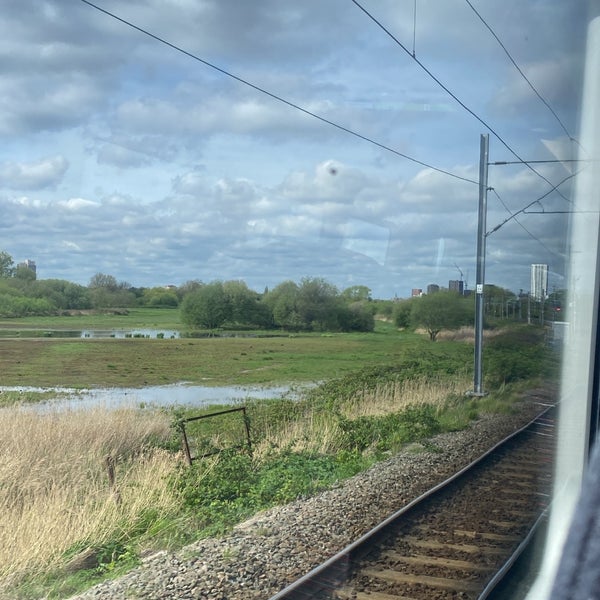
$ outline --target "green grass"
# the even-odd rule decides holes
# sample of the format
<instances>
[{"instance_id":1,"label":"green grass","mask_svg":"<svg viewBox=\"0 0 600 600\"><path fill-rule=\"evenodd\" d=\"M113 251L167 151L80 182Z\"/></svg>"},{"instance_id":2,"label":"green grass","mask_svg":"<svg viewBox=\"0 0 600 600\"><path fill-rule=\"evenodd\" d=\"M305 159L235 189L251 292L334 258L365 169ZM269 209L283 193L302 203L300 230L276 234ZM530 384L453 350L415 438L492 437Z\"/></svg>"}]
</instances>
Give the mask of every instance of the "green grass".
<instances>
[{"instance_id":1,"label":"green grass","mask_svg":"<svg viewBox=\"0 0 600 600\"><path fill-rule=\"evenodd\" d=\"M471 363L472 348L465 344L448 342L432 344L424 337L409 333L399 333L385 325L373 333L244 338L225 337L221 338L143 339L67 339L47 338L25 339L0 339L0 369L2 385L58 386L73 387L136 387L174 383L183 381L207 385L248 385L322 381L344 375L365 367L409 361L411 356L425 355L443 365L450 355L467 365Z\"/></svg>"},{"instance_id":2,"label":"green grass","mask_svg":"<svg viewBox=\"0 0 600 600\"><path fill-rule=\"evenodd\" d=\"M180 318L178 309L129 308L125 314L113 314L109 312L83 311L78 314L66 316L37 316L17 318L0 318L0 329L20 329L59 330L98 329L127 329L148 328L167 329L171 330L183 328Z\"/></svg>"},{"instance_id":3,"label":"green grass","mask_svg":"<svg viewBox=\"0 0 600 600\"><path fill-rule=\"evenodd\" d=\"M245 448L245 429L239 412L191 423L188 430L195 455L218 449L222 453L195 461L190 469L176 460L182 437L177 425L182 418L223 409L219 407L190 411L180 409L158 413L165 427L145 441L150 446L125 452L120 460L133 464L152 448L168 456L168 473L151 479L163 490L159 497L174 495L176 505L160 515L152 506L143 506L135 516L114 523L106 535L64 544L62 564L79 549L90 547L98 552L98 566L68 575L60 565L24 572L10 597L29 600L37 597L62 598L134 566L145 549L176 548L203 537L221 534L258 511L324 490L406 446L416 452L441 452L430 438L437 433L460 430L485 413L512 412L526 384L535 385L539 382L529 379L532 372L543 373L544 362L530 357L523 372L516 370L511 359L519 357L523 349L537 343L537 338L519 336L497 342L491 367L510 365L515 382L507 383L483 398L468 398L460 393L449 394L451 381L460 380L461 386L472 365L473 346L462 342L431 342L425 337L398 331L381 323L374 333L260 338L224 338L161 340L118 340L0 339L0 369L3 383L70 386L141 385L185 380L208 384L228 384L324 381L304 394L303 400L283 399L247 402L253 454L232 447ZM421 390L411 400L403 396L391 404L384 397L374 398L367 392L385 389L386 384L413 380L441 384L440 398L426 401ZM122 495L131 501L145 497L135 479L129 492L120 474ZM130 417L123 434L129 440L132 421ZM44 422L44 436L54 422ZM47 496L41 497L41 506L47 506ZM82 428L76 427L76 444ZM69 511L55 510L56 517ZM117 428L103 426L101 432ZM167 416L173 425L169 432ZM73 478L68 479L70 494Z\"/></svg>"}]
</instances>

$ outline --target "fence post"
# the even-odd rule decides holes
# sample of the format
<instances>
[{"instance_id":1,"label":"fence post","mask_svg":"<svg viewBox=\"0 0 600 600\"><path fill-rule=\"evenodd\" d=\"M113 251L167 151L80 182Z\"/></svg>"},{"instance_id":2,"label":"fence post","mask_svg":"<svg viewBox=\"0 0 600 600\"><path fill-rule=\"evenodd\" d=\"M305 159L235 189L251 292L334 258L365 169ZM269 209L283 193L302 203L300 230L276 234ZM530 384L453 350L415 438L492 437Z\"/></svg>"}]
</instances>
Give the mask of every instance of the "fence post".
<instances>
[{"instance_id":1,"label":"fence post","mask_svg":"<svg viewBox=\"0 0 600 600\"><path fill-rule=\"evenodd\" d=\"M182 444L185 455L189 466L192 466L192 459L191 455L188 441L185 428L185 424L180 422L180 427L182 435Z\"/></svg>"},{"instance_id":2,"label":"fence post","mask_svg":"<svg viewBox=\"0 0 600 600\"><path fill-rule=\"evenodd\" d=\"M250 425L248 415L247 417L246 407L242 407L243 413L243 418L245 426L246 432L247 441L249 454L252 455L251 437L250 430Z\"/></svg>"}]
</instances>

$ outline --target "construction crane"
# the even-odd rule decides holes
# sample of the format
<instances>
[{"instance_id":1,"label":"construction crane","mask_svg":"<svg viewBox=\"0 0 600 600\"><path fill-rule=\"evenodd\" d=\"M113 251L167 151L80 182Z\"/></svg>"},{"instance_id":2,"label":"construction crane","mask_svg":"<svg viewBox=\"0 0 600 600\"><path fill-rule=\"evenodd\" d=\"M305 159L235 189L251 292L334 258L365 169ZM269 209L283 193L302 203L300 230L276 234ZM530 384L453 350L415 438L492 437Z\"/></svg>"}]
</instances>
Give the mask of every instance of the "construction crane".
<instances>
[{"instance_id":1,"label":"construction crane","mask_svg":"<svg viewBox=\"0 0 600 600\"><path fill-rule=\"evenodd\" d=\"M468 283L466 280L464 283L464 288L462 284L463 280L463 273L459 266L455 263L454 264L454 265L460 274L460 279L462 292L460 292L464 295L466 295L467 285L468 287Z\"/></svg>"}]
</instances>

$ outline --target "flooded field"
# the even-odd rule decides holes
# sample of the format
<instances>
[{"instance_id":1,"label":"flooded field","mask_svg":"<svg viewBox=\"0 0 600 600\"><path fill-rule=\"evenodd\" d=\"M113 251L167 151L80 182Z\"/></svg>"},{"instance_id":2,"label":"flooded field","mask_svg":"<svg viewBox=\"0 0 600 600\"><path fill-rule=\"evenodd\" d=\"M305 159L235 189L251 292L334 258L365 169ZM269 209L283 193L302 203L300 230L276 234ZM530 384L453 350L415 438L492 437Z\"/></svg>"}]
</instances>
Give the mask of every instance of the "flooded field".
<instances>
[{"instance_id":1,"label":"flooded field","mask_svg":"<svg viewBox=\"0 0 600 600\"><path fill-rule=\"evenodd\" d=\"M176 339L180 338L180 332L176 330L154 329L145 328L135 329L22 329L4 328L0 330L0 337L11 338L79 338L102 339L113 338L118 339L135 338L158 339Z\"/></svg>"},{"instance_id":2,"label":"flooded field","mask_svg":"<svg viewBox=\"0 0 600 600\"><path fill-rule=\"evenodd\" d=\"M118 408L122 406L155 406L162 407L181 406L202 407L210 405L229 405L249 399L267 399L287 397L296 393L290 386L262 387L223 386L215 387L181 384L160 386L151 386L140 388L104 388L79 390L72 388L47 388L23 386L0 387L0 391L45 392L56 392L56 398L40 403L39 406L55 409L75 410L98 407Z\"/></svg>"}]
</instances>

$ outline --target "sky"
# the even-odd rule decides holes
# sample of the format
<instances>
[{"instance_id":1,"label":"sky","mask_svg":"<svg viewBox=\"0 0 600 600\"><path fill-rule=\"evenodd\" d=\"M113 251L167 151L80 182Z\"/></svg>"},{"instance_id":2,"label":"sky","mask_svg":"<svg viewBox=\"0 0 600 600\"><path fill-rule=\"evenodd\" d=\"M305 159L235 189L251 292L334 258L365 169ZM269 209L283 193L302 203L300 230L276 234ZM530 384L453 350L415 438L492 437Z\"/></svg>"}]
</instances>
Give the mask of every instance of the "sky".
<instances>
[{"instance_id":1,"label":"sky","mask_svg":"<svg viewBox=\"0 0 600 600\"><path fill-rule=\"evenodd\" d=\"M285 281L320 276L340 289L365 284L376 298L408 297L412 289L462 278L468 288L475 288L481 135L489 133L489 162L510 161L518 164L488 166L487 232L506 222L486 238L486 281L515 291L529 290L531 263L549 264L549 289L564 287L571 188L581 164L570 162L521 162L575 159L586 151L577 144L585 35L586 2L549 0L360 0L378 24L351 0L96 0L96 5L131 24L125 23L79 0L4 0L0 31L0 247L18 261L35 260L38 279L59 278L86 285L97 272L138 287L180 285L188 281L242 280L258 292ZM491 28L520 69L520 73L486 25Z\"/></svg>"}]
</instances>

